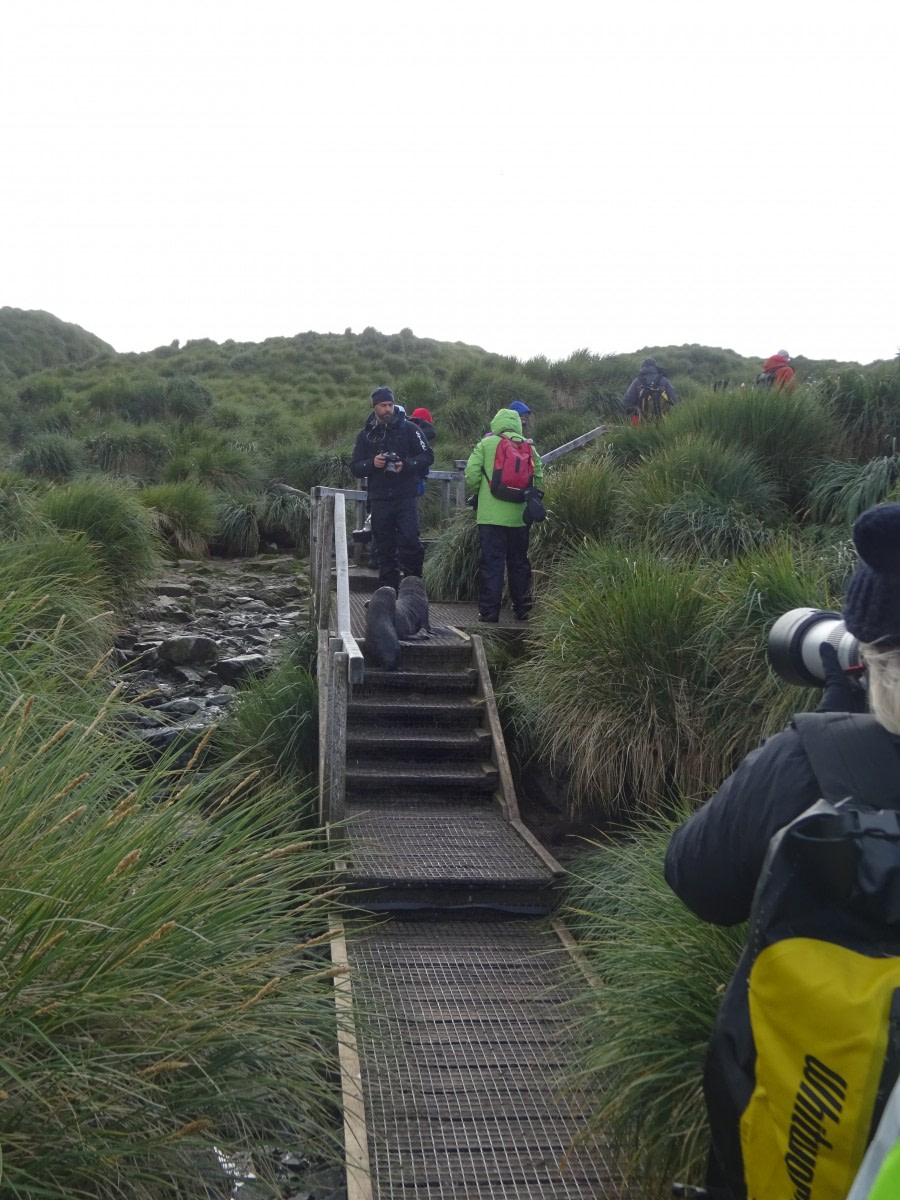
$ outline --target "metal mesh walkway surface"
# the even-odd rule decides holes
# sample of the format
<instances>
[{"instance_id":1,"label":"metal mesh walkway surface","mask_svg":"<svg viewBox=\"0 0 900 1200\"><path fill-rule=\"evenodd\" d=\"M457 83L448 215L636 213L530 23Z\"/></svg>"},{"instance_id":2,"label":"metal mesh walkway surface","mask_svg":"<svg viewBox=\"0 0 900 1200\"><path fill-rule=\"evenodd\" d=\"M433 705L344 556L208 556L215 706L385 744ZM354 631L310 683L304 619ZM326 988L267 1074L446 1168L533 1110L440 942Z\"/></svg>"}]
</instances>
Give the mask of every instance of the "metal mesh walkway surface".
<instances>
[{"instance_id":1,"label":"metal mesh walkway surface","mask_svg":"<svg viewBox=\"0 0 900 1200\"><path fill-rule=\"evenodd\" d=\"M348 938L367 1116L374 1200L581 1200L626 1197L625 1187L609 1163L604 1147L592 1138L573 1146L585 1123L571 1084L579 1059L579 1042L573 1027L578 984L573 980L571 963L548 922L540 920L461 921L437 919L389 922Z\"/></svg>"}]
</instances>

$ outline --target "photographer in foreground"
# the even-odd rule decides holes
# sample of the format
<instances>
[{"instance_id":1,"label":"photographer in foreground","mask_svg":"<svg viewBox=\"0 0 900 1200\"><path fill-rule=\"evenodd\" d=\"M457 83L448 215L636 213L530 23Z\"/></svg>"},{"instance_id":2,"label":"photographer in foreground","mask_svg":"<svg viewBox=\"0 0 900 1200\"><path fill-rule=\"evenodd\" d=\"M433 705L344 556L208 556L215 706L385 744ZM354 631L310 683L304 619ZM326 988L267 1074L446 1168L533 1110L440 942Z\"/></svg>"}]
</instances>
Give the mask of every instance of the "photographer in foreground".
<instances>
[{"instance_id":1,"label":"photographer in foreground","mask_svg":"<svg viewBox=\"0 0 900 1200\"><path fill-rule=\"evenodd\" d=\"M424 549L420 540L418 518L418 486L434 461L434 454L417 425L395 411L394 395L390 388L381 386L371 393L372 413L357 437L350 465L353 475L367 480L372 533L378 548L379 586L389 585L398 591L402 571L404 575L422 576Z\"/></svg>"},{"instance_id":2,"label":"photographer in foreground","mask_svg":"<svg viewBox=\"0 0 900 1200\"><path fill-rule=\"evenodd\" d=\"M849 685L829 644L821 650L826 690L818 713L796 716L789 727L749 754L709 801L672 835L666 857L665 878L680 899L703 920L727 926L752 918L748 947L723 1000L707 1058L704 1085L712 1139L707 1195L719 1198L843 1200L896 1078L896 1064L889 1062L892 997L900 996L898 877L900 860L900 822L894 810L900 809L900 503L868 509L854 524L853 540L861 559L849 584L843 616L847 631L856 638L868 678L868 716L861 689ZM862 1064L860 1086L845 1063L852 1052ZM860 861L870 873L867 879L856 873Z\"/></svg>"}]
</instances>

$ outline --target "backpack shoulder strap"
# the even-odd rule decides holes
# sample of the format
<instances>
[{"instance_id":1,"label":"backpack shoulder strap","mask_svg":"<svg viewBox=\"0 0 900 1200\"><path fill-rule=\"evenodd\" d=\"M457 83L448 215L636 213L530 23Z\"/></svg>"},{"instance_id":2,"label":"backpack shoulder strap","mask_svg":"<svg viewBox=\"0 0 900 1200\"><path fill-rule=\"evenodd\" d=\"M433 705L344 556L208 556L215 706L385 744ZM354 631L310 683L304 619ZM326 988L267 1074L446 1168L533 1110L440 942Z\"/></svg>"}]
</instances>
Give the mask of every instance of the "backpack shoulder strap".
<instances>
[{"instance_id":1,"label":"backpack shoulder strap","mask_svg":"<svg viewBox=\"0 0 900 1200\"><path fill-rule=\"evenodd\" d=\"M863 804L879 805L900 803L900 755L890 735L870 714L834 713L797 713L791 722L798 733L824 798L835 804L850 795Z\"/></svg>"}]
</instances>

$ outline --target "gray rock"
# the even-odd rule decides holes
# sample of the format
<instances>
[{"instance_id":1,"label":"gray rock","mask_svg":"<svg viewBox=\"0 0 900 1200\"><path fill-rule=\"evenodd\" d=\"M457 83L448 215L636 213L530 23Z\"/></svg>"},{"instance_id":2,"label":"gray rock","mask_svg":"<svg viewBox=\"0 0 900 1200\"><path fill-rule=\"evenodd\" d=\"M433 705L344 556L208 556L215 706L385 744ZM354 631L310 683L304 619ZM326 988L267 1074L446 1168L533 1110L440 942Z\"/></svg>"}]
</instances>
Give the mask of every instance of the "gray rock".
<instances>
[{"instance_id":1,"label":"gray rock","mask_svg":"<svg viewBox=\"0 0 900 1200\"><path fill-rule=\"evenodd\" d=\"M203 706L199 701L190 697L177 697L158 706L158 712L180 715L192 715L198 712Z\"/></svg>"},{"instance_id":2,"label":"gray rock","mask_svg":"<svg viewBox=\"0 0 900 1200\"><path fill-rule=\"evenodd\" d=\"M263 673L267 667L266 658L260 654L247 654L221 660L215 664L213 670L225 683L234 683L249 676L255 676Z\"/></svg>"},{"instance_id":3,"label":"gray rock","mask_svg":"<svg viewBox=\"0 0 900 1200\"><path fill-rule=\"evenodd\" d=\"M157 653L161 660L178 665L195 664L206 664L214 662L220 651L217 642L210 638L202 635L186 635L168 639L160 644Z\"/></svg>"},{"instance_id":4,"label":"gray rock","mask_svg":"<svg viewBox=\"0 0 900 1200\"><path fill-rule=\"evenodd\" d=\"M151 589L157 596L164 597L175 597L179 598L190 597L192 593L191 587L187 584L181 583L162 582L152 585Z\"/></svg>"},{"instance_id":5,"label":"gray rock","mask_svg":"<svg viewBox=\"0 0 900 1200\"><path fill-rule=\"evenodd\" d=\"M188 684L199 685L203 683L204 678L201 674L189 667L185 666L176 666L173 671L174 675Z\"/></svg>"}]
</instances>

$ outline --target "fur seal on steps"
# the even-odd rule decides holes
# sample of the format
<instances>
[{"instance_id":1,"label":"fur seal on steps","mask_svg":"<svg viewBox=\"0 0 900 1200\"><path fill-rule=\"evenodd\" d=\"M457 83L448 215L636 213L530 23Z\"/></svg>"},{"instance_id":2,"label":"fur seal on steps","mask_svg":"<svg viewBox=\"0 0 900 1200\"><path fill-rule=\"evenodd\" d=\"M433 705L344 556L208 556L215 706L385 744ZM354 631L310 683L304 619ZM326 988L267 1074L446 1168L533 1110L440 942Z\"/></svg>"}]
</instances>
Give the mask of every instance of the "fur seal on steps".
<instances>
[{"instance_id":1,"label":"fur seal on steps","mask_svg":"<svg viewBox=\"0 0 900 1200\"><path fill-rule=\"evenodd\" d=\"M408 575L401 580L396 602L395 625L397 635L401 640L412 637L421 630L431 633L429 618L429 603L422 579L416 576Z\"/></svg>"},{"instance_id":2,"label":"fur seal on steps","mask_svg":"<svg viewBox=\"0 0 900 1200\"><path fill-rule=\"evenodd\" d=\"M399 664L400 656L399 640L395 623L397 597L392 586L381 586L374 592L366 608L364 660L371 665L394 671Z\"/></svg>"}]
</instances>

